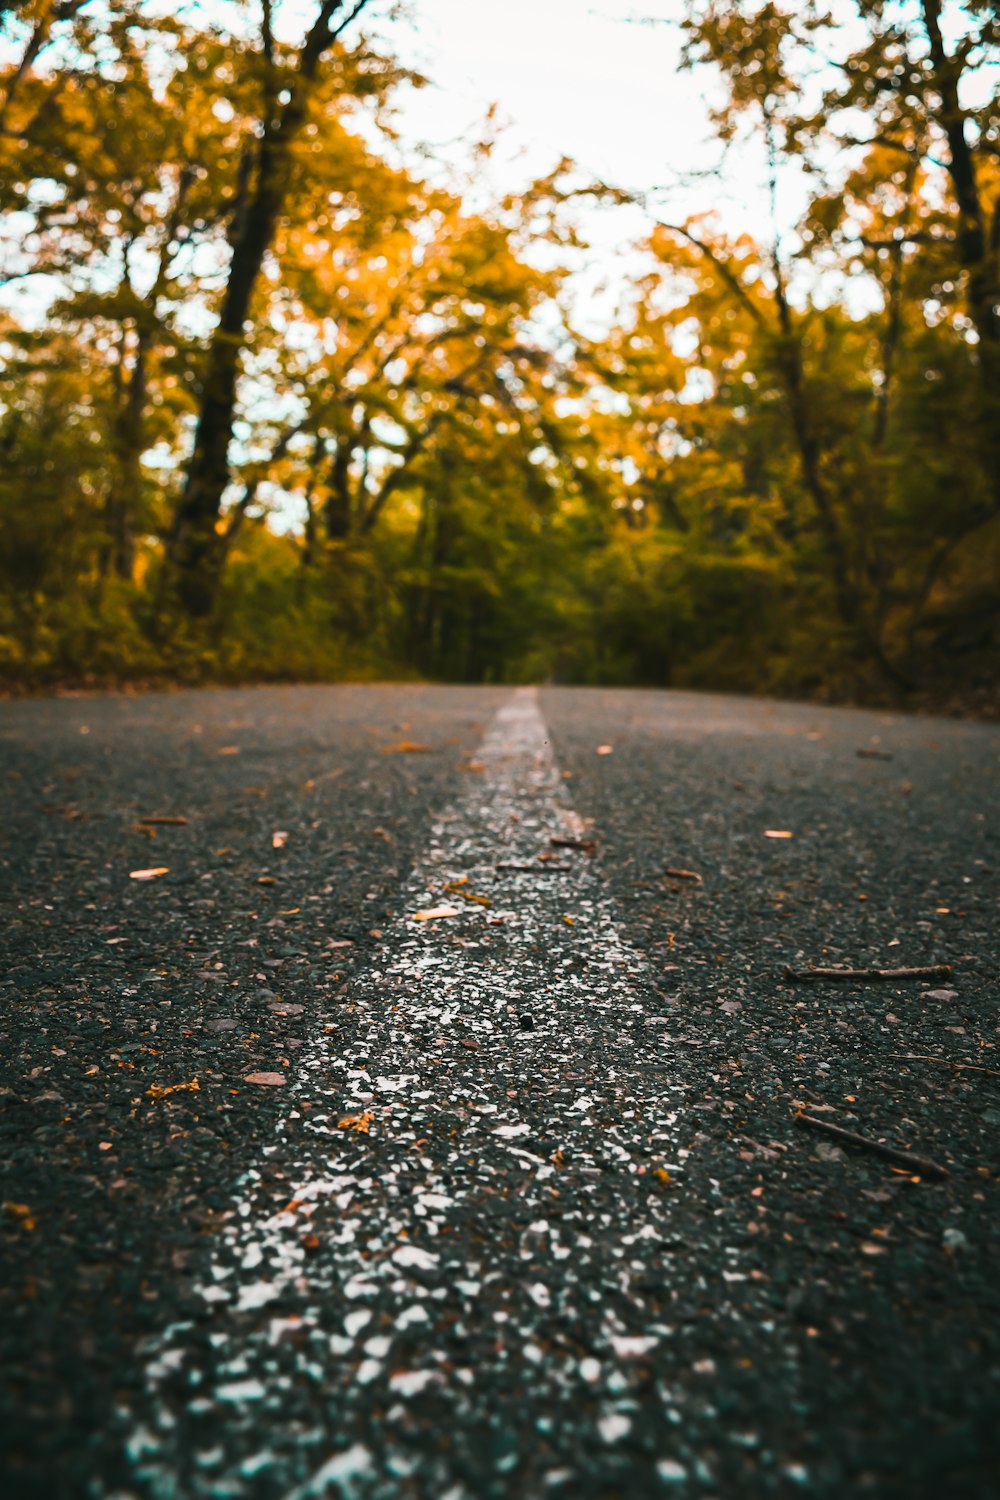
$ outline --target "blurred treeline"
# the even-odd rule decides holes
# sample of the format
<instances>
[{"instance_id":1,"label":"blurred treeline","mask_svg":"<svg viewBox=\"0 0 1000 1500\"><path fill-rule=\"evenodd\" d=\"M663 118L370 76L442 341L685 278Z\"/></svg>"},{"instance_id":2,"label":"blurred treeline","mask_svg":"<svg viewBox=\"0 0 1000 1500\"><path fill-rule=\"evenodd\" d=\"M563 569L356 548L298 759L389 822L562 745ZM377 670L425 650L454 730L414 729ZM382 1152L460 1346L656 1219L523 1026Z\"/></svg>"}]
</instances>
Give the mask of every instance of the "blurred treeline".
<instances>
[{"instance_id":1,"label":"blurred treeline","mask_svg":"<svg viewBox=\"0 0 1000 1500\"><path fill-rule=\"evenodd\" d=\"M10 684L420 674L443 678L677 684L846 696L989 699L1000 656L1000 118L995 95L1000 29L995 5L858 0L839 29L808 5L696 2L685 13L687 59L715 90L720 147L758 155L778 197L790 172L808 200L798 227L755 239L723 232L711 215L673 225L661 205L609 332L585 337L574 279L587 214L618 213L625 194L566 163L522 193L486 200L490 142L473 152L466 180L407 151L394 132L393 101L420 83L365 32L367 6L316 0L290 40L285 7L262 0L187 7L136 1L29 0L3 7L7 45L0 100L0 202L5 299L0 312L0 675Z\"/></svg>"}]
</instances>

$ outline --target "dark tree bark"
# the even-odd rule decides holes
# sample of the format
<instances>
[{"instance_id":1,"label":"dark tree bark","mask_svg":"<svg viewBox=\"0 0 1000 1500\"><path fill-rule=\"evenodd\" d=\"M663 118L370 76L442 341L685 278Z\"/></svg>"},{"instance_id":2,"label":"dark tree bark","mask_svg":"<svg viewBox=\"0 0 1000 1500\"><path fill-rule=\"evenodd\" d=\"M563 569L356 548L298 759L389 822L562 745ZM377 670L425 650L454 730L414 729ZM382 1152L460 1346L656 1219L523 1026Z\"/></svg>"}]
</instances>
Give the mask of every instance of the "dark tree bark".
<instances>
[{"instance_id":1,"label":"dark tree bark","mask_svg":"<svg viewBox=\"0 0 1000 1500\"><path fill-rule=\"evenodd\" d=\"M353 530L352 503L349 472L353 445L353 433L341 433L335 438L336 445L329 469L329 491L325 508L326 529L328 538L333 541L347 541Z\"/></svg>"},{"instance_id":2,"label":"dark tree bark","mask_svg":"<svg viewBox=\"0 0 1000 1500\"><path fill-rule=\"evenodd\" d=\"M973 149L966 135L966 117L958 95L963 66L962 57L948 53L941 30L942 0L922 0L922 11L934 72L934 85L941 103L935 117L947 140L948 156L944 164L950 177L959 215L957 246L959 260L967 279L966 297L969 316L977 333L982 405L980 417L985 460L995 509L1000 510L1000 204L991 229L987 224L987 215L977 175Z\"/></svg>"},{"instance_id":3,"label":"dark tree bark","mask_svg":"<svg viewBox=\"0 0 1000 1500\"><path fill-rule=\"evenodd\" d=\"M230 477L228 457L235 414L237 385L253 295L287 197L292 167L292 150L305 122L309 101L324 56L348 23L358 15L368 0L357 0L336 27L333 20L345 10L345 0L324 0L285 85L286 101L279 104L270 36L270 4L265 0L262 48L266 70L265 108L251 176L234 222L233 249L220 318L208 351L193 450L167 549L168 569L182 607L192 616L203 617L212 612L223 558L217 529L223 496Z\"/></svg>"},{"instance_id":4,"label":"dark tree bark","mask_svg":"<svg viewBox=\"0 0 1000 1500\"><path fill-rule=\"evenodd\" d=\"M112 574L129 584L133 578L135 553L133 520L136 499L142 487L141 457L143 446L143 422L146 400L146 372L148 333L140 327L137 333L132 365L126 381L121 363L119 363L118 402L113 425L114 455L111 479L105 501L105 525L107 539L101 560L101 576L106 577Z\"/></svg>"}]
</instances>

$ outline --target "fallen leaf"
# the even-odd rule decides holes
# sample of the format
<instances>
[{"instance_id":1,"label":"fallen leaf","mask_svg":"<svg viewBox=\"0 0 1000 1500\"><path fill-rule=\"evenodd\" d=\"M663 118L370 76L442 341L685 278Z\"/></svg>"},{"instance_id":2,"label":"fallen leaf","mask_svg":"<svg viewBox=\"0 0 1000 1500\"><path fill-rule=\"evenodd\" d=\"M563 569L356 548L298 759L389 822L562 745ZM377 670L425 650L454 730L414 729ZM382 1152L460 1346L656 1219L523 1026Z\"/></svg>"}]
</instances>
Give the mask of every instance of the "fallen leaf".
<instances>
[{"instance_id":1,"label":"fallen leaf","mask_svg":"<svg viewBox=\"0 0 1000 1500\"><path fill-rule=\"evenodd\" d=\"M596 747L596 754L603 756L609 755L613 753L613 746L609 744L603 744Z\"/></svg>"},{"instance_id":2,"label":"fallen leaf","mask_svg":"<svg viewBox=\"0 0 1000 1500\"><path fill-rule=\"evenodd\" d=\"M152 1084L146 1091L147 1096L157 1099L164 1098L176 1092L189 1091L200 1091L198 1078L194 1077L190 1082L173 1085Z\"/></svg>"},{"instance_id":3,"label":"fallen leaf","mask_svg":"<svg viewBox=\"0 0 1000 1500\"><path fill-rule=\"evenodd\" d=\"M28 1232L32 1231L37 1226L37 1218L28 1205L8 1200L3 1202L2 1207L3 1211L17 1220L21 1228Z\"/></svg>"},{"instance_id":4,"label":"fallen leaf","mask_svg":"<svg viewBox=\"0 0 1000 1500\"><path fill-rule=\"evenodd\" d=\"M353 946L353 940L337 940L329 939L327 946L332 949L339 949Z\"/></svg>"},{"instance_id":5,"label":"fallen leaf","mask_svg":"<svg viewBox=\"0 0 1000 1500\"><path fill-rule=\"evenodd\" d=\"M368 1134L375 1115L369 1111L365 1111L359 1114L342 1116L337 1122L337 1128Z\"/></svg>"},{"instance_id":6,"label":"fallen leaf","mask_svg":"<svg viewBox=\"0 0 1000 1500\"><path fill-rule=\"evenodd\" d=\"M304 789L310 790L319 784L327 780L334 779L344 774L344 768L334 768L315 777L307 779L303 784Z\"/></svg>"},{"instance_id":7,"label":"fallen leaf","mask_svg":"<svg viewBox=\"0 0 1000 1500\"><path fill-rule=\"evenodd\" d=\"M222 755L236 755L242 752L239 746L226 746L218 749L217 754Z\"/></svg>"},{"instance_id":8,"label":"fallen leaf","mask_svg":"<svg viewBox=\"0 0 1000 1500\"><path fill-rule=\"evenodd\" d=\"M144 835L150 839L156 839L156 832L154 828L145 826L141 823L137 823L133 825L133 830Z\"/></svg>"},{"instance_id":9,"label":"fallen leaf","mask_svg":"<svg viewBox=\"0 0 1000 1500\"><path fill-rule=\"evenodd\" d=\"M449 906L441 906L419 911L413 914L413 921L426 921L457 916L461 913L459 909Z\"/></svg>"},{"instance_id":10,"label":"fallen leaf","mask_svg":"<svg viewBox=\"0 0 1000 1500\"><path fill-rule=\"evenodd\" d=\"M764 831L764 836L773 839L790 839L794 836L791 831L783 830L776 830L770 829Z\"/></svg>"},{"instance_id":11,"label":"fallen leaf","mask_svg":"<svg viewBox=\"0 0 1000 1500\"><path fill-rule=\"evenodd\" d=\"M137 822L146 825L171 826L186 826L190 821L186 816L176 815L153 815L140 817Z\"/></svg>"},{"instance_id":12,"label":"fallen leaf","mask_svg":"<svg viewBox=\"0 0 1000 1500\"><path fill-rule=\"evenodd\" d=\"M130 872L129 878L134 880L147 881L157 878L169 872L169 867L155 867L150 869L138 870Z\"/></svg>"},{"instance_id":13,"label":"fallen leaf","mask_svg":"<svg viewBox=\"0 0 1000 1500\"><path fill-rule=\"evenodd\" d=\"M702 884L702 879L701 875L693 871L681 868L669 868L664 871L665 876L675 879L691 880Z\"/></svg>"},{"instance_id":14,"label":"fallen leaf","mask_svg":"<svg viewBox=\"0 0 1000 1500\"><path fill-rule=\"evenodd\" d=\"M574 926L574 917L567 915L563 915L562 919L563 923L570 926Z\"/></svg>"},{"instance_id":15,"label":"fallen leaf","mask_svg":"<svg viewBox=\"0 0 1000 1500\"><path fill-rule=\"evenodd\" d=\"M257 879L257 884L262 885L273 885L277 883L275 877L264 875Z\"/></svg>"},{"instance_id":16,"label":"fallen leaf","mask_svg":"<svg viewBox=\"0 0 1000 1500\"><path fill-rule=\"evenodd\" d=\"M432 747L427 745L403 739L393 746L384 747L383 754L404 753L432 753Z\"/></svg>"},{"instance_id":17,"label":"fallen leaf","mask_svg":"<svg viewBox=\"0 0 1000 1500\"><path fill-rule=\"evenodd\" d=\"M491 899L461 888L467 884L468 877L463 877L458 880L446 883L443 888L450 893L458 894L467 901L487 907L492 905Z\"/></svg>"},{"instance_id":18,"label":"fallen leaf","mask_svg":"<svg viewBox=\"0 0 1000 1500\"><path fill-rule=\"evenodd\" d=\"M279 831L272 832L272 847L276 849L281 848L285 845L289 836L287 831Z\"/></svg>"},{"instance_id":19,"label":"fallen leaf","mask_svg":"<svg viewBox=\"0 0 1000 1500\"><path fill-rule=\"evenodd\" d=\"M265 1071L244 1075L244 1081L251 1084L266 1086L283 1086L286 1082L286 1077L283 1073Z\"/></svg>"}]
</instances>

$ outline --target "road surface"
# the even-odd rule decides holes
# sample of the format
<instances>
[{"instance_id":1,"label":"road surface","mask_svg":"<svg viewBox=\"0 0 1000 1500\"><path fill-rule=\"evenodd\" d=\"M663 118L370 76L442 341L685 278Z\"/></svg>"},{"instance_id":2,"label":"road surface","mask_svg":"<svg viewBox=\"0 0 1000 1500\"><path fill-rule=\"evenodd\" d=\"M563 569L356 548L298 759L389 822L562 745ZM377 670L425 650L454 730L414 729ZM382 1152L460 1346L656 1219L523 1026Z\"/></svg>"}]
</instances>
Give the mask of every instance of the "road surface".
<instances>
[{"instance_id":1,"label":"road surface","mask_svg":"<svg viewBox=\"0 0 1000 1500\"><path fill-rule=\"evenodd\" d=\"M3 804L2 1355L4 1496L214 1500L815 1495L984 1497L996 1491L1000 1380L996 1263L1000 1070L996 903L1000 734L986 726L687 693L339 685L0 704ZM784 967L948 965L951 977L875 983L790 982ZM799 1111L946 1167L938 1180L796 1124Z\"/></svg>"}]
</instances>

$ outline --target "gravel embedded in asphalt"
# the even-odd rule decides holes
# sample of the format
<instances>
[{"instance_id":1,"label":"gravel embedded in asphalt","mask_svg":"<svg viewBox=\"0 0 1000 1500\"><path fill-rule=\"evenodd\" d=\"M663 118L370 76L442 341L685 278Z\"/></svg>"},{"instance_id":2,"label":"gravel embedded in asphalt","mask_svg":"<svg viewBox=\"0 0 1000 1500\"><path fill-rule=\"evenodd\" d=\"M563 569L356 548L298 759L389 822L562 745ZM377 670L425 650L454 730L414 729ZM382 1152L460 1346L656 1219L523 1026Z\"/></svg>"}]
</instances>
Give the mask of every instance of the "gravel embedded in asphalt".
<instances>
[{"instance_id":1,"label":"gravel embedded in asphalt","mask_svg":"<svg viewBox=\"0 0 1000 1500\"><path fill-rule=\"evenodd\" d=\"M997 731L979 726L681 694L547 690L540 697L566 790L547 809L572 806L600 847L594 859L523 830L501 862L569 861L572 876L486 871L430 830L446 808L467 819L493 774L476 749L506 690L348 687L76 700L3 706L5 874L12 914L5 926L4 1376L10 1494L211 1493L286 1494L291 1484L353 1486L357 1494L522 1494L763 1493L987 1495L997 1462L997 1295L991 1269L1000 1095L995 1065ZM387 1077L406 1077L405 1057L433 1043L441 1059L419 1107L425 1169L401 1130L338 1131L334 1149L351 1203L318 1194L302 1278L240 1309L249 1350L276 1321L272 1374L289 1385L262 1432L245 1354L210 1352L220 1309L204 1301L205 1275L227 1255L248 1170L258 1203L295 1184L305 1148L285 1122L309 1057L400 1053ZM409 993L405 970L394 974L415 865L431 901L463 912L437 921L447 983L475 970L468 944L490 936L508 1024L488 1032L459 1010L443 1043L392 1020ZM176 1323L191 1323L204 1388L230 1391L228 1421L174 1369L160 1378L166 1414L195 1424L189 1469L156 1482L132 1417L148 1399L150 1353ZM426 1295L398 1308L391 1283L348 1299L339 1219L370 1217L376 1267L407 1247L480 1269L454 1279L431 1261L400 1268ZM849 1129L906 1146L950 1167L948 1182L934 1185L793 1127L799 1105ZM949 962L946 983L791 987L781 977L785 962L891 966ZM494 914L506 902L548 932L538 961L574 977L572 1000L514 993L532 969ZM613 914L635 995L624 1005L602 978L586 912L559 909L570 878L579 900ZM413 1233L416 1176L431 1171L455 1207L424 1203L426 1243ZM485 1105L507 1110L526 1136L481 1140ZM469 864L491 909L444 890ZM434 890L425 857L436 846L450 873ZM164 866L169 874L134 882L129 871ZM187 824L143 824L148 815L188 817ZM266 1264L246 1286L276 1281ZM457 1149L474 1158L456 1179Z\"/></svg>"}]
</instances>

